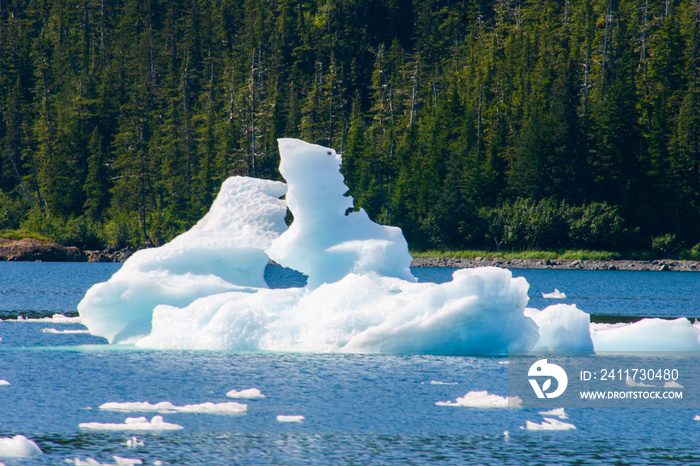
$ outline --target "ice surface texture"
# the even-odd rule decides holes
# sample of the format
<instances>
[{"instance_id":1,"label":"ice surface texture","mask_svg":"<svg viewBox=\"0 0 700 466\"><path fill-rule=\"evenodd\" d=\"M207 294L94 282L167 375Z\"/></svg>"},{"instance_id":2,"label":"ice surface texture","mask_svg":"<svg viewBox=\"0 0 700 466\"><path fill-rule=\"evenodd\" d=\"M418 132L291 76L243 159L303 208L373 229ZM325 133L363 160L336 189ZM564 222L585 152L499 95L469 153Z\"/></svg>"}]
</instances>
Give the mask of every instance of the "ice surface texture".
<instances>
[{"instance_id":1,"label":"ice surface texture","mask_svg":"<svg viewBox=\"0 0 700 466\"><path fill-rule=\"evenodd\" d=\"M112 343L131 343L144 348L258 351L358 352L428 354L499 354L536 349L589 351L596 347L613 348L618 336L646 347L655 332L647 326L629 329L607 329L594 332L592 341L588 315L574 306L561 304L540 310L526 309L529 285L524 278L514 278L509 270L491 268L455 270L452 281L443 284L417 283L410 271L411 257L400 229L373 223L362 209L356 211L340 171L341 156L331 149L292 139L280 139L280 172L288 184L236 176L225 181L210 211L197 225L168 244L135 253L109 281L93 286L79 305L80 316L91 333L105 337ZM262 274L269 259L308 275L305 288L268 289ZM699 328L679 323L667 330L683 332L685 345L697 350ZM284 221L287 207L295 218L288 230Z\"/></svg>"}]
</instances>

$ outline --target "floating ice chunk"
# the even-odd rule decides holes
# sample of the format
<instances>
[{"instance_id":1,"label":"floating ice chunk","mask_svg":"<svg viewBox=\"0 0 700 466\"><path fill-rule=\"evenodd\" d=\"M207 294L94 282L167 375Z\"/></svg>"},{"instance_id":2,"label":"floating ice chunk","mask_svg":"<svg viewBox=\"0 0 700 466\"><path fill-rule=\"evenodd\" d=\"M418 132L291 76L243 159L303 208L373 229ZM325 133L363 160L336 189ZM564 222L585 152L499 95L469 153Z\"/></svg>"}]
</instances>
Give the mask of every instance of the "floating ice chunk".
<instances>
[{"instance_id":1,"label":"floating ice chunk","mask_svg":"<svg viewBox=\"0 0 700 466\"><path fill-rule=\"evenodd\" d=\"M78 329L60 330L52 328L43 328L42 331L43 333L56 334L89 334L89 330L85 329Z\"/></svg>"},{"instance_id":2,"label":"floating ice chunk","mask_svg":"<svg viewBox=\"0 0 700 466\"><path fill-rule=\"evenodd\" d=\"M0 386L9 386L10 384L11 383L5 380L0 379Z\"/></svg>"},{"instance_id":3,"label":"floating ice chunk","mask_svg":"<svg viewBox=\"0 0 700 466\"><path fill-rule=\"evenodd\" d=\"M695 421L700 421L700 415L696 415L693 419Z\"/></svg>"},{"instance_id":4,"label":"floating ice chunk","mask_svg":"<svg viewBox=\"0 0 700 466\"><path fill-rule=\"evenodd\" d=\"M434 385L457 385L457 383L455 382L449 382L433 381L435 380L431 381L430 380L429 384Z\"/></svg>"},{"instance_id":5,"label":"floating ice chunk","mask_svg":"<svg viewBox=\"0 0 700 466\"><path fill-rule=\"evenodd\" d=\"M700 329L685 318L681 318L673 320L655 319L643 319L634 323L614 328L595 330L591 330L591 337L596 351L700 351Z\"/></svg>"},{"instance_id":6,"label":"floating ice chunk","mask_svg":"<svg viewBox=\"0 0 700 466\"><path fill-rule=\"evenodd\" d=\"M504 441L509 441L509 433L506 429L504 432L503 430Z\"/></svg>"},{"instance_id":7,"label":"floating ice chunk","mask_svg":"<svg viewBox=\"0 0 700 466\"><path fill-rule=\"evenodd\" d=\"M684 386L679 383L675 381L667 381L663 383L663 388L684 388Z\"/></svg>"},{"instance_id":8,"label":"floating ice chunk","mask_svg":"<svg viewBox=\"0 0 700 466\"><path fill-rule=\"evenodd\" d=\"M268 253L273 260L308 275L308 288L315 288L321 284L336 282L350 273L362 274L372 272L382 275L415 281L410 271L412 259L400 228L380 225L371 221L364 210L347 213L353 207L353 199L345 195L348 189L340 172L341 156L332 149L294 139L278 139L281 160L279 169L289 187L285 200L294 217L294 221L287 231L273 241Z\"/></svg>"},{"instance_id":9,"label":"floating ice chunk","mask_svg":"<svg viewBox=\"0 0 700 466\"><path fill-rule=\"evenodd\" d=\"M593 351L594 345L591 339L590 324L590 315L578 309L575 305L557 304L540 311L531 308L525 309L525 315L531 318L539 328L539 339L532 349L534 351Z\"/></svg>"},{"instance_id":10,"label":"floating ice chunk","mask_svg":"<svg viewBox=\"0 0 700 466\"><path fill-rule=\"evenodd\" d=\"M488 393L487 391L470 391L463 396L458 398L453 403L452 401L436 402L436 405L441 406L469 407L476 408L499 408L520 407L522 400L518 397L504 397L497 395Z\"/></svg>"},{"instance_id":11,"label":"floating ice chunk","mask_svg":"<svg viewBox=\"0 0 700 466\"><path fill-rule=\"evenodd\" d=\"M29 457L42 454L43 453L36 443L22 435L16 435L11 438L0 438L0 457Z\"/></svg>"},{"instance_id":12,"label":"floating ice chunk","mask_svg":"<svg viewBox=\"0 0 700 466\"><path fill-rule=\"evenodd\" d=\"M540 415L547 416L555 416L559 418L560 419L567 419L568 415L565 413L564 408L555 408L557 409L548 410L550 411L539 412Z\"/></svg>"},{"instance_id":13,"label":"floating ice chunk","mask_svg":"<svg viewBox=\"0 0 700 466\"><path fill-rule=\"evenodd\" d=\"M568 423L552 418L545 418L541 424L535 423L531 421L526 421L525 429L530 430L545 430L549 431L554 430L569 430L576 429L575 425Z\"/></svg>"},{"instance_id":14,"label":"floating ice chunk","mask_svg":"<svg viewBox=\"0 0 700 466\"><path fill-rule=\"evenodd\" d=\"M552 292L548 293L542 293L542 297L548 299L566 299L566 294L562 292L555 288L556 289Z\"/></svg>"},{"instance_id":15,"label":"floating ice chunk","mask_svg":"<svg viewBox=\"0 0 700 466\"><path fill-rule=\"evenodd\" d=\"M279 198L286 193L286 186L279 182L241 177L232 177L225 181L209 212L191 229L164 246L139 251L129 258L117 272L106 282L92 286L78 306L80 314L91 333L104 337L111 342L120 342L137 335L145 335L150 332L153 309L160 304L185 306L200 297L232 290L244 290L248 287L265 288L264 270L269 260L265 250L285 228L286 204Z\"/></svg>"},{"instance_id":16,"label":"floating ice chunk","mask_svg":"<svg viewBox=\"0 0 700 466\"><path fill-rule=\"evenodd\" d=\"M211 414L236 415L245 413L247 409L247 405L235 402L217 403L208 402L200 404L195 404L180 406L173 405L171 402L165 401L154 404L143 402L108 402L100 405L99 409L104 410L134 412L157 412L165 414L168 413L194 413Z\"/></svg>"},{"instance_id":17,"label":"floating ice chunk","mask_svg":"<svg viewBox=\"0 0 700 466\"><path fill-rule=\"evenodd\" d=\"M647 384L643 382L638 382L631 378L627 377L625 380L626 385L630 387L655 387L655 385Z\"/></svg>"},{"instance_id":18,"label":"floating ice chunk","mask_svg":"<svg viewBox=\"0 0 700 466\"><path fill-rule=\"evenodd\" d=\"M89 457L84 460L79 459L81 458L70 459L66 459L66 463L73 464L76 466L131 466L143 464L143 460L137 459L125 458L117 456L113 456L115 463L101 463L93 458Z\"/></svg>"},{"instance_id":19,"label":"floating ice chunk","mask_svg":"<svg viewBox=\"0 0 700 466\"><path fill-rule=\"evenodd\" d=\"M4 322L22 322L31 323L38 322L60 324L78 324L82 323L82 319L78 316L79 317L69 317L62 314L54 314L50 317L30 318L26 318L22 316L19 316L15 319L8 319Z\"/></svg>"},{"instance_id":20,"label":"floating ice chunk","mask_svg":"<svg viewBox=\"0 0 700 466\"><path fill-rule=\"evenodd\" d=\"M299 423L304 421L305 417L301 415L278 415L276 418L278 422L288 423L295 422Z\"/></svg>"},{"instance_id":21,"label":"floating ice chunk","mask_svg":"<svg viewBox=\"0 0 700 466\"><path fill-rule=\"evenodd\" d=\"M129 448L136 448L141 446L145 446L145 443L137 437L135 436L130 437L132 438L127 439L127 441L121 444Z\"/></svg>"},{"instance_id":22,"label":"floating ice chunk","mask_svg":"<svg viewBox=\"0 0 700 466\"><path fill-rule=\"evenodd\" d=\"M132 418L134 417L127 418L123 424L117 423L107 423L91 422L79 424L79 428L90 430L106 430L119 431L123 430L128 431L134 430L153 431L160 431L179 430L184 428L180 425L164 422L162 416L154 416L150 422L144 417Z\"/></svg>"},{"instance_id":23,"label":"floating ice chunk","mask_svg":"<svg viewBox=\"0 0 700 466\"><path fill-rule=\"evenodd\" d=\"M261 393L260 389L254 388L249 388L251 389L246 389L238 391L234 389L226 393L226 397L241 399L258 399L265 398L265 395Z\"/></svg>"}]
</instances>

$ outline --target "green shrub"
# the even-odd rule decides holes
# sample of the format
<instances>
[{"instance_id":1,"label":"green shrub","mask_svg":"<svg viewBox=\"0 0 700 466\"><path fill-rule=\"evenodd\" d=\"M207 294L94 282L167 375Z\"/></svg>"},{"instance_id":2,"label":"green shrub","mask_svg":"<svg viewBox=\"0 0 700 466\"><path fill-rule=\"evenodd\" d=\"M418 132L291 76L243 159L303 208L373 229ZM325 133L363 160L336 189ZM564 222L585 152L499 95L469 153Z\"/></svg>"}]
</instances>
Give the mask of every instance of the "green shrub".
<instances>
[{"instance_id":1,"label":"green shrub","mask_svg":"<svg viewBox=\"0 0 700 466\"><path fill-rule=\"evenodd\" d=\"M681 256L683 259L699 261L700 259L700 243L699 243L695 245L691 248L692 249L683 252Z\"/></svg>"},{"instance_id":2,"label":"green shrub","mask_svg":"<svg viewBox=\"0 0 700 466\"><path fill-rule=\"evenodd\" d=\"M22 219L27 212L27 208L22 201L0 191L0 229L14 230L19 228Z\"/></svg>"},{"instance_id":3,"label":"green shrub","mask_svg":"<svg viewBox=\"0 0 700 466\"><path fill-rule=\"evenodd\" d=\"M104 225L103 240L110 245L120 249L128 247L136 249L143 244L139 221L135 214L130 216L127 212L123 212L114 216Z\"/></svg>"},{"instance_id":4,"label":"green shrub","mask_svg":"<svg viewBox=\"0 0 700 466\"><path fill-rule=\"evenodd\" d=\"M630 232L620 214L618 207L611 206L605 203L593 203L580 207L572 207L569 212L570 234L570 244L582 248L597 250L626 250L629 246Z\"/></svg>"},{"instance_id":5,"label":"green shrub","mask_svg":"<svg viewBox=\"0 0 700 466\"><path fill-rule=\"evenodd\" d=\"M495 245L502 246L510 250L524 250L531 249L552 250L566 245L568 241L568 227L566 215L567 207L565 203L560 203L550 199L537 201L519 198L512 202L507 202L495 209L483 208L479 211L479 217L487 224L486 235Z\"/></svg>"},{"instance_id":6,"label":"green shrub","mask_svg":"<svg viewBox=\"0 0 700 466\"><path fill-rule=\"evenodd\" d=\"M682 247L681 242L677 238L675 234L667 234L652 238L651 246L653 251L658 254L666 256L676 256L680 251Z\"/></svg>"}]
</instances>

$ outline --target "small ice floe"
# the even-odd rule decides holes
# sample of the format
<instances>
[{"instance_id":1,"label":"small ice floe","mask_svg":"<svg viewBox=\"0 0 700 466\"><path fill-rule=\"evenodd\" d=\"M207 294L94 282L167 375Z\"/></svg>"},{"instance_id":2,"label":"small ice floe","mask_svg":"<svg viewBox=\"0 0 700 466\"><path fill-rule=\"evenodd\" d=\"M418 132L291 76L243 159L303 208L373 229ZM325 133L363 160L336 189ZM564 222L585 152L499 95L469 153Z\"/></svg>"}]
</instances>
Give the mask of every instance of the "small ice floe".
<instances>
[{"instance_id":1,"label":"small ice floe","mask_svg":"<svg viewBox=\"0 0 700 466\"><path fill-rule=\"evenodd\" d=\"M0 457L29 457L39 455L43 453L36 443L22 435L16 435L11 438L0 438Z\"/></svg>"},{"instance_id":2,"label":"small ice floe","mask_svg":"<svg viewBox=\"0 0 700 466\"><path fill-rule=\"evenodd\" d=\"M146 417L131 418L127 418L123 424L117 423L101 423L97 422L81 423L78 427L82 429L93 430L127 430L160 431L177 430L184 429L180 425L164 422L162 416L154 416L149 423Z\"/></svg>"},{"instance_id":3,"label":"small ice floe","mask_svg":"<svg viewBox=\"0 0 700 466\"><path fill-rule=\"evenodd\" d=\"M251 388L238 391L234 389L226 393L226 396L230 398L245 399L258 399L265 398L265 395L261 393L260 389L254 388Z\"/></svg>"},{"instance_id":4,"label":"small ice floe","mask_svg":"<svg viewBox=\"0 0 700 466\"><path fill-rule=\"evenodd\" d=\"M656 385L646 384L642 382L638 382L628 377L625 381L626 385L630 387L653 387Z\"/></svg>"},{"instance_id":5,"label":"small ice floe","mask_svg":"<svg viewBox=\"0 0 700 466\"><path fill-rule=\"evenodd\" d=\"M127 441L121 444L129 448L136 448L141 446L145 446L145 443L137 437L135 436L130 437L132 438L127 439Z\"/></svg>"},{"instance_id":6,"label":"small ice floe","mask_svg":"<svg viewBox=\"0 0 700 466\"><path fill-rule=\"evenodd\" d=\"M545 417L543 422L540 424L530 421L526 421L525 429L530 430L571 430L577 428L572 424L568 423L552 418L547 418Z\"/></svg>"},{"instance_id":7,"label":"small ice floe","mask_svg":"<svg viewBox=\"0 0 700 466\"><path fill-rule=\"evenodd\" d=\"M52 328L43 328L42 331L43 333L56 334L89 334L89 331L86 329L78 329L60 330Z\"/></svg>"},{"instance_id":8,"label":"small ice floe","mask_svg":"<svg viewBox=\"0 0 700 466\"><path fill-rule=\"evenodd\" d=\"M684 386L675 381L668 381L663 384L663 388L684 388Z\"/></svg>"},{"instance_id":9,"label":"small ice floe","mask_svg":"<svg viewBox=\"0 0 700 466\"><path fill-rule=\"evenodd\" d=\"M504 397L497 395L488 393L487 391L472 391L467 393L462 397L457 398L454 402L450 401L436 402L436 405L441 406L474 407L472 408L497 408L520 407L523 401L518 397Z\"/></svg>"},{"instance_id":10,"label":"small ice floe","mask_svg":"<svg viewBox=\"0 0 700 466\"><path fill-rule=\"evenodd\" d=\"M700 421L700 415L696 415L693 419L695 421Z\"/></svg>"},{"instance_id":11,"label":"small ice floe","mask_svg":"<svg viewBox=\"0 0 700 466\"><path fill-rule=\"evenodd\" d=\"M555 288L556 289L552 292L548 293L542 293L542 297L548 299L565 299L567 298L566 294L562 292Z\"/></svg>"},{"instance_id":12,"label":"small ice floe","mask_svg":"<svg viewBox=\"0 0 700 466\"><path fill-rule=\"evenodd\" d=\"M540 415L547 416L555 416L559 418L560 419L567 419L568 415L565 413L564 408L557 408L549 411L539 412Z\"/></svg>"},{"instance_id":13,"label":"small ice floe","mask_svg":"<svg viewBox=\"0 0 700 466\"><path fill-rule=\"evenodd\" d=\"M11 384L8 381L0 379L0 386L8 386Z\"/></svg>"},{"instance_id":14,"label":"small ice floe","mask_svg":"<svg viewBox=\"0 0 700 466\"><path fill-rule=\"evenodd\" d=\"M276 418L278 422L289 423L294 422L298 423L302 422L306 418L302 415L278 415Z\"/></svg>"},{"instance_id":15,"label":"small ice floe","mask_svg":"<svg viewBox=\"0 0 700 466\"><path fill-rule=\"evenodd\" d=\"M34 318L26 318L22 316L18 316L16 320L5 320L5 322L48 322L56 324L80 324L82 321L80 317L69 317L62 314L55 314L50 317Z\"/></svg>"},{"instance_id":16,"label":"small ice floe","mask_svg":"<svg viewBox=\"0 0 700 466\"><path fill-rule=\"evenodd\" d=\"M130 466L139 465L143 464L143 461L139 459L125 458L117 456L113 456L115 463L101 463L93 458L89 457L84 460L79 459L81 458L68 459L64 460L69 464L73 464L76 466Z\"/></svg>"},{"instance_id":17,"label":"small ice floe","mask_svg":"<svg viewBox=\"0 0 700 466\"><path fill-rule=\"evenodd\" d=\"M193 413L208 414L235 415L244 414L247 410L247 405L235 402L215 403L210 402L180 406L173 405L171 402L164 401L154 404L143 402L107 402L98 407L102 410L132 412L156 412L165 414L172 413Z\"/></svg>"},{"instance_id":18,"label":"small ice floe","mask_svg":"<svg viewBox=\"0 0 700 466\"><path fill-rule=\"evenodd\" d=\"M458 385L458 383L454 382L444 382L432 380L432 381L429 382L430 385Z\"/></svg>"}]
</instances>

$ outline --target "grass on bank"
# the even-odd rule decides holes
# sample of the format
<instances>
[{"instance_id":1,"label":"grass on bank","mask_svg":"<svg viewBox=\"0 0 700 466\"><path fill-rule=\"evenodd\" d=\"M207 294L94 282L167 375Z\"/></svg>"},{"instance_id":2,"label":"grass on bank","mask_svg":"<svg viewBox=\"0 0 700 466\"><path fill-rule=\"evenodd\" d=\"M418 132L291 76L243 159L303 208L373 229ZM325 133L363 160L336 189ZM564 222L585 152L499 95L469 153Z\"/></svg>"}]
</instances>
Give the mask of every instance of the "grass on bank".
<instances>
[{"instance_id":1,"label":"grass on bank","mask_svg":"<svg viewBox=\"0 0 700 466\"><path fill-rule=\"evenodd\" d=\"M12 241L16 241L24 239L34 239L43 243L49 243L55 241L51 238L39 233L21 230L0 229L0 238L4 238Z\"/></svg>"},{"instance_id":2,"label":"grass on bank","mask_svg":"<svg viewBox=\"0 0 700 466\"><path fill-rule=\"evenodd\" d=\"M609 251L587 250L569 250L547 251L538 250L518 251L452 250L432 250L420 251L414 250L410 251L413 257L439 258L446 257L468 259L474 259L478 257L487 258L494 258L504 260L524 259L537 260L594 260L605 261L626 259L631 260L655 260L667 258L679 260L685 260L700 261L700 244L690 249L685 249L676 255L661 254L654 251L636 251L624 254Z\"/></svg>"}]
</instances>

